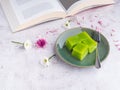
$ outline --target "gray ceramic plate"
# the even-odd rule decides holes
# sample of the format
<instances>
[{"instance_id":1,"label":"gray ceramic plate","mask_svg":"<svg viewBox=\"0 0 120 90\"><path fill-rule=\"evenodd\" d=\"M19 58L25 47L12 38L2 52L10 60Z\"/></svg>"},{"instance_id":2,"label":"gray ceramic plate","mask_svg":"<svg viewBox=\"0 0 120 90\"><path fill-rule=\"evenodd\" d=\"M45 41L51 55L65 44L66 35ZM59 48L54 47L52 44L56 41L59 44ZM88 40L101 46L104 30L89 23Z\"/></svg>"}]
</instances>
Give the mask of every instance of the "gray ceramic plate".
<instances>
[{"instance_id":1,"label":"gray ceramic plate","mask_svg":"<svg viewBox=\"0 0 120 90\"><path fill-rule=\"evenodd\" d=\"M91 37L93 33L93 32L97 32L91 29L85 28L73 28L75 29L71 29L64 32L59 36L56 42L55 47L56 55L62 60L71 65L81 67L91 66L95 65L95 56L96 58L95 50L93 53L89 54L81 61L77 59L72 56L70 51L68 51L64 44L66 40L69 36L75 35L82 32L83 31L89 32L88 33ZM109 44L106 38L101 34L100 33L101 38L101 42L99 44L98 49L100 57L100 61L102 62L108 55L109 51L110 47L109 49Z\"/></svg>"}]
</instances>

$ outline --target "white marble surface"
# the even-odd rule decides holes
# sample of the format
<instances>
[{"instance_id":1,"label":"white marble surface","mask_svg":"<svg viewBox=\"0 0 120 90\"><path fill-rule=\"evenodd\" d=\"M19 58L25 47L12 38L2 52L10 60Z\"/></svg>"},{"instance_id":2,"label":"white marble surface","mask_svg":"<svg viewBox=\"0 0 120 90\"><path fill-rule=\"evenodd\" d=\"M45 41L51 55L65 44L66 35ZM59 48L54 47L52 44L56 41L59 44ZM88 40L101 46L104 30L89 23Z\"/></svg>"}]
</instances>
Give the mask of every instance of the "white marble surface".
<instances>
[{"instance_id":1,"label":"white marble surface","mask_svg":"<svg viewBox=\"0 0 120 90\"><path fill-rule=\"evenodd\" d=\"M48 57L54 54L54 45L57 38L61 33L65 31L65 29L61 27L62 25L65 21L65 19L50 22L43 24L38 25L28 29L28 30L21 31L16 33L12 33L10 29L6 19L0 7L0 90L120 90L120 48L120 14L120 2L118 2L114 5L108 6L85 11L76 15L77 18L80 25L77 25L76 21L72 23L72 27L77 26L83 26L91 28L96 29L96 27L100 29L102 34L104 34L108 40L110 44L110 52L108 56L104 62L102 62L102 68L98 70L94 67L86 68L79 68L71 66L65 63L61 60L56 57L51 59L51 64L49 67L45 68L40 64L40 62L44 57L44 56ZM27 51L16 46L15 44L11 43L12 40L24 42L23 41L30 39L33 43L39 38L44 38L48 41L46 47L37 49L33 47L33 48ZM101 24L97 22L101 20Z\"/></svg>"}]
</instances>

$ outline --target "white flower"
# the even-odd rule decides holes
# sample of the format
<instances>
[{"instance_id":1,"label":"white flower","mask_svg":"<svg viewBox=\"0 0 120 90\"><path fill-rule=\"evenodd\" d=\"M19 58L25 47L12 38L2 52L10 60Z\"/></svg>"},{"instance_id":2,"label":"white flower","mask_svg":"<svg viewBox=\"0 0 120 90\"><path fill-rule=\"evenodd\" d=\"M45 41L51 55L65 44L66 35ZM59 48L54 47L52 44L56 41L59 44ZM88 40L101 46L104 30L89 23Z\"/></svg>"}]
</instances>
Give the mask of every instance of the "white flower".
<instances>
[{"instance_id":1,"label":"white flower","mask_svg":"<svg viewBox=\"0 0 120 90\"><path fill-rule=\"evenodd\" d=\"M23 46L25 50L26 49L27 50L31 48L32 46L32 44L30 40L27 40L23 43L15 41L12 41L12 43L18 44Z\"/></svg>"},{"instance_id":2,"label":"white flower","mask_svg":"<svg viewBox=\"0 0 120 90\"><path fill-rule=\"evenodd\" d=\"M24 43L24 48L27 50L31 48L32 46L32 44L30 40L26 40Z\"/></svg>"},{"instance_id":3,"label":"white flower","mask_svg":"<svg viewBox=\"0 0 120 90\"><path fill-rule=\"evenodd\" d=\"M71 28L71 25L70 20L68 20L64 23L63 27L64 25L64 28L69 29Z\"/></svg>"},{"instance_id":4,"label":"white flower","mask_svg":"<svg viewBox=\"0 0 120 90\"><path fill-rule=\"evenodd\" d=\"M46 56L42 61L41 59L41 64L45 66L46 67L48 67L50 64L50 62L48 58Z\"/></svg>"},{"instance_id":5,"label":"white flower","mask_svg":"<svg viewBox=\"0 0 120 90\"><path fill-rule=\"evenodd\" d=\"M50 59L51 59L55 56L57 55L54 54L48 58L47 57L43 57L45 58L41 60L41 64L45 66L46 67L48 67L50 64Z\"/></svg>"}]
</instances>

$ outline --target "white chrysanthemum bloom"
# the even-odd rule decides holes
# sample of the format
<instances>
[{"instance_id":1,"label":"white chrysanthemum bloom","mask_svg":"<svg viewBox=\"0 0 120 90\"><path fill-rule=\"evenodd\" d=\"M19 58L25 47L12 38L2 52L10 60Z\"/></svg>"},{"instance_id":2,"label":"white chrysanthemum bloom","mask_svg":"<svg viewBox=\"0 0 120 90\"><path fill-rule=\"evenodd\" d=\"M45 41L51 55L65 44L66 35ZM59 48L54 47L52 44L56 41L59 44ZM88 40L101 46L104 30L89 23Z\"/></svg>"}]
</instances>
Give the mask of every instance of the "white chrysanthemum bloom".
<instances>
[{"instance_id":1,"label":"white chrysanthemum bloom","mask_svg":"<svg viewBox=\"0 0 120 90\"><path fill-rule=\"evenodd\" d=\"M64 23L63 27L64 25L64 28L69 29L71 28L71 25L70 20L68 20Z\"/></svg>"},{"instance_id":2,"label":"white chrysanthemum bloom","mask_svg":"<svg viewBox=\"0 0 120 90\"><path fill-rule=\"evenodd\" d=\"M50 64L50 62L48 58L46 56L42 61L41 59L41 64L45 66L46 67L48 67Z\"/></svg>"},{"instance_id":3,"label":"white chrysanthemum bloom","mask_svg":"<svg viewBox=\"0 0 120 90\"><path fill-rule=\"evenodd\" d=\"M27 50L31 48L32 46L32 44L30 40L28 40L24 42L24 48Z\"/></svg>"}]
</instances>

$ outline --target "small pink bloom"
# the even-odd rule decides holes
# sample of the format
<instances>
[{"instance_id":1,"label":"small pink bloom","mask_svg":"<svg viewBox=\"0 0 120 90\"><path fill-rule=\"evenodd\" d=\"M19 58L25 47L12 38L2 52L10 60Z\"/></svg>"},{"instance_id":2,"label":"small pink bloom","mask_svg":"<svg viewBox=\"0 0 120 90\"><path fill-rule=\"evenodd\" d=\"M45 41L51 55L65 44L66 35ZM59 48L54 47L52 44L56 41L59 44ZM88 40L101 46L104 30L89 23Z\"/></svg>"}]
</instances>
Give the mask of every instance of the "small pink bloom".
<instances>
[{"instance_id":1,"label":"small pink bloom","mask_svg":"<svg viewBox=\"0 0 120 90\"><path fill-rule=\"evenodd\" d=\"M35 46L39 48L43 48L46 44L47 43L45 39L38 39L35 44Z\"/></svg>"}]
</instances>

